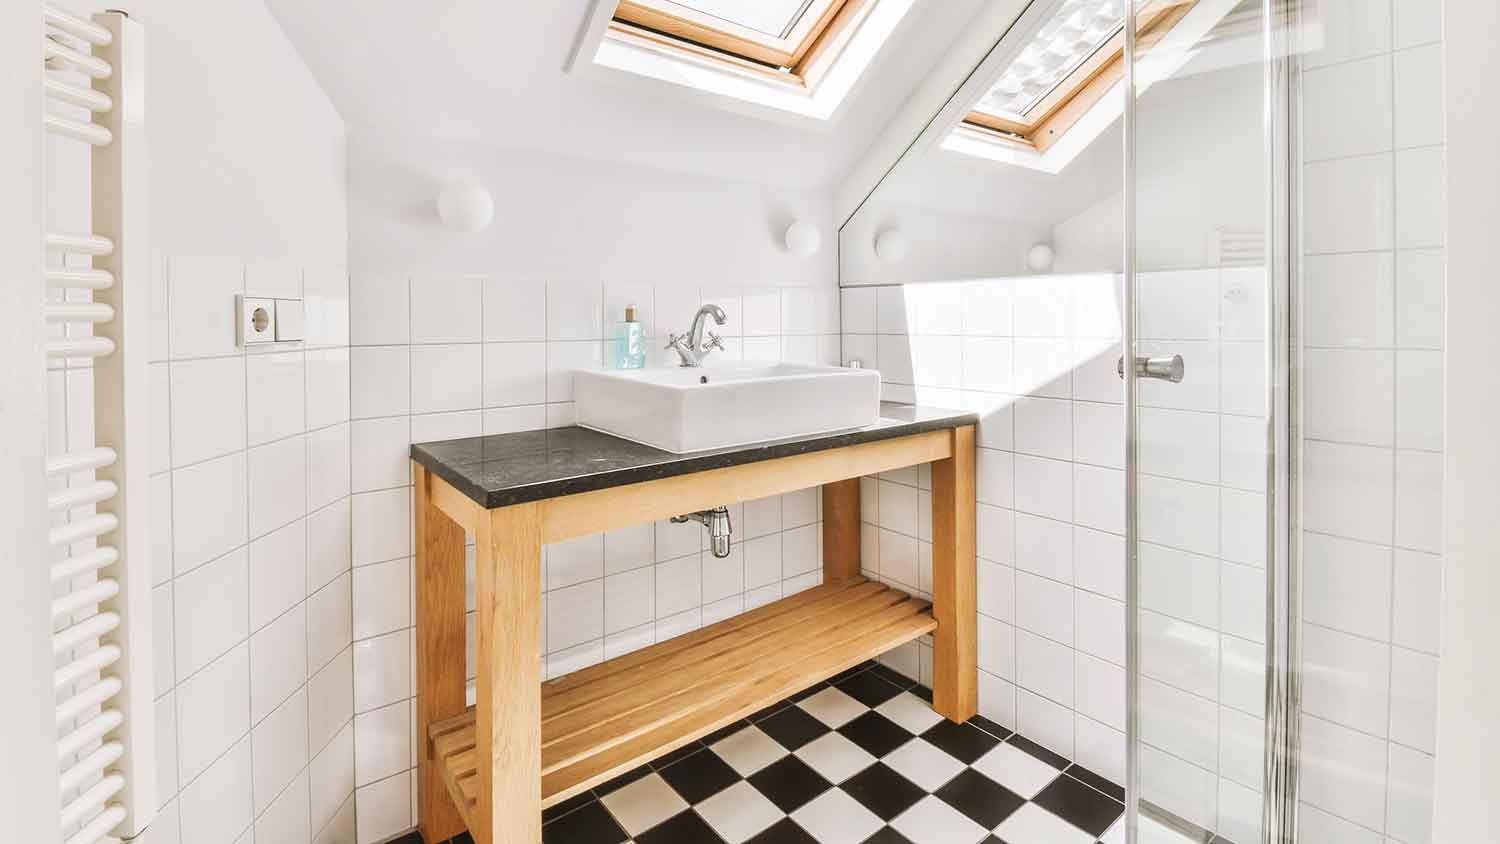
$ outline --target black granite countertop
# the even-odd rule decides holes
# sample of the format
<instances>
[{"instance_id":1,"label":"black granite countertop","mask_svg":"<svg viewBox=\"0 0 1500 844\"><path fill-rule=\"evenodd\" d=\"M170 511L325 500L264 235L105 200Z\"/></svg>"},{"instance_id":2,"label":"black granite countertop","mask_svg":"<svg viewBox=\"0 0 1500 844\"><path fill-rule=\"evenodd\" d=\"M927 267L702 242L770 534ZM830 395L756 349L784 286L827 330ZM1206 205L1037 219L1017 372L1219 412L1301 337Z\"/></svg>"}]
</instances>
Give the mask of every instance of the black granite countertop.
<instances>
[{"instance_id":1,"label":"black granite countertop","mask_svg":"<svg viewBox=\"0 0 1500 844\"><path fill-rule=\"evenodd\" d=\"M677 454L584 428L569 427L415 444L411 446L411 458L481 505L491 509L515 504L703 471L977 423L979 417L971 412L882 403L879 422L867 427L735 447Z\"/></svg>"}]
</instances>

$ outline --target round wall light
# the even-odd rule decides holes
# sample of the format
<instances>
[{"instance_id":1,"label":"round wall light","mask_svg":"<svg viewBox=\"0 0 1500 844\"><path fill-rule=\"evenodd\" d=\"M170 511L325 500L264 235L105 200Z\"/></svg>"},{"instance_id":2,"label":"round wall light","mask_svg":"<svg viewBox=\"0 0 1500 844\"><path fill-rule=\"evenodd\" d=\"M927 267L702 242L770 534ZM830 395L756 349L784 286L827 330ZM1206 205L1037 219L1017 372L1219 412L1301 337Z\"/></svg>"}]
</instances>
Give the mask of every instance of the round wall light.
<instances>
[{"instance_id":1,"label":"round wall light","mask_svg":"<svg viewBox=\"0 0 1500 844\"><path fill-rule=\"evenodd\" d=\"M886 263L895 263L903 260L909 255L911 246L907 237L898 230L887 230L877 236L874 247L877 258Z\"/></svg>"},{"instance_id":2,"label":"round wall light","mask_svg":"<svg viewBox=\"0 0 1500 844\"><path fill-rule=\"evenodd\" d=\"M1050 271L1054 263L1055 255L1053 248L1048 244L1040 243L1032 246L1028 251L1026 261L1028 268L1034 273L1046 273Z\"/></svg>"},{"instance_id":3,"label":"round wall light","mask_svg":"<svg viewBox=\"0 0 1500 844\"><path fill-rule=\"evenodd\" d=\"M821 246L821 233L818 227L810 223L799 221L791 224L785 231L784 238L785 247L789 253L798 257L807 258L817 254Z\"/></svg>"},{"instance_id":4,"label":"round wall light","mask_svg":"<svg viewBox=\"0 0 1500 844\"><path fill-rule=\"evenodd\" d=\"M445 227L455 232L477 232L486 228L494 217L494 203L490 193L484 186L471 182L463 182L448 186L440 194L437 201L438 214Z\"/></svg>"}]
</instances>

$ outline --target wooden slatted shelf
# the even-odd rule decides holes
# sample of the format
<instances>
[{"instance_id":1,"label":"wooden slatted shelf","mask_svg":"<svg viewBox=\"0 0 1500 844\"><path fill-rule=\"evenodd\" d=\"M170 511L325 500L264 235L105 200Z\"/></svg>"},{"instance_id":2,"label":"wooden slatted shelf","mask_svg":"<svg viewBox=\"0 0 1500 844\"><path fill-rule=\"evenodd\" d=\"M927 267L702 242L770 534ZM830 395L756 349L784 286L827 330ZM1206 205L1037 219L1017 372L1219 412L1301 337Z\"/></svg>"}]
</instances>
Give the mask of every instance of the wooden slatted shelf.
<instances>
[{"instance_id":1,"label":"wooden slatted shelf","mask_svg":"<svg viewBox=\"0 0 1500 844\"><path fill-rule=\"evenodd\" d=\"M542 684L542 807L551 806L734 722L811 685L936 629L929 604L877 583L853 577L818 587L719 623ZM471 826L478 790L474 708L430 726L427 751L441 770L455 805Z\"/></svg>"}]
</instances>

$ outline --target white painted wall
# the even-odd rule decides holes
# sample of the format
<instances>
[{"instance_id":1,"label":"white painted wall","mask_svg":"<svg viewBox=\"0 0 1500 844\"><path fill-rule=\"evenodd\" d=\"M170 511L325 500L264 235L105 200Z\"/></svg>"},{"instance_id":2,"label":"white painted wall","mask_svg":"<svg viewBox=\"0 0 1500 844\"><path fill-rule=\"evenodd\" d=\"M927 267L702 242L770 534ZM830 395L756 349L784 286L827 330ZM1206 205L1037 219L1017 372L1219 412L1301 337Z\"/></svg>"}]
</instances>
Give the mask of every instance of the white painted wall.
<instances>
[{"instance_id":1,"label":"white painted wall","mask_svg":"<svg viewBox=\"0 0 1500 844\"><path fill-rule=\"evenodd\" d=\"M41 66L37 59L43 31L38 2L15 2L0 7L0 56L31 58L25 62L7 60L0 85L0 182L8 186L0 195L0 356L9 370L0 381L0 438L11 446L0 451L0 569L0 637L5 643L6 691L0 698L6 760L0 768L0 815L13 839L49 844L59 841L58 792L54 730L47 560L44 455L46 432L43 330L37 309L42 297L43 149L41 129Z\"/></svg>"},{"instance_id":2,"label":"white painted wall","mask_svg":"<svg viewBox=\"0 0 1500 844\"><path fill-rule=\"evenodd\" d=\"M361 128L350 138L350 207L353 524L354 733L359 841L366 844L405 832L415 824L412 590L409 443L568 425L573 421L571 371L609 361L614 324L633 303L648 335L652 366L669 364L664 335L685 330L701 302L718 303L728 313L724 350L709 360L837 361L839 340L832 219L826 191L799 191L567 156L393 135ZM696 628L821 582L819 494L811 489L763 500L730 503L736 531L733 555L720 561L704 551L702 526L650 523L546 547L543 650L546 676L556 676ZM444 183L459 178L476 180L493 192L496 221L481 234L456 234L440 226L433 202ZM786 254L781 237L793 219L815 223L823 233L823 249L808 260Z\"/></svg>"},{"instance_id":3,"label":"white painted wall","mask_svg":"<svg viewBox=\"0 0 1500 844\"><path fill-rule=\"evenodd\" d=\"M1500 219L1500 170L1494 153L1500 146L1495 80L1500 70L1491 35L1500 29L1500 9L1492 4L1446 2L1443 24L1447 166L1448 274L1446 322L1446 426L1444 550L1445 591L1442 607L1444 656L1440 676L1433 841L1443 844L1491 839L1500 825L1499 783L1494 762L1500 752L1500 730L1496 726L1496 701L1500 699L1500 679L1494 668L1500 625L1494 606L1500 599L1500 532L1494 514L1500 507L1500 444L1494 436L1495 419L1500 416L1491 364L1499 352L1495 327L1500 321L1500 299L1495 293L1496 252L1493 221Z\"/></svg>"},{"instance_id":4,"label":"white painted wall","mask_svg":"<svg viewBox=\"0 0 1500 844\"><path fill-rule=\"evenodd\" d=\"M349 599L347 287L344 133L341 119L259 0L153 3L132 11L146 31L153 315L151 344L153 583L159 815L140 840L151 842L264 840L353 844L354 832ZM248 356L234 344L233 298L236 293L308 297L309 340ZM48 143L47 225L63 230L87 230L86 150L56 139ZM47 381L53 419L46 446L54 454L92 442L89 369L51 367ZM106 3L68 4L87 15Z\"/></svg>"}]
</instances>

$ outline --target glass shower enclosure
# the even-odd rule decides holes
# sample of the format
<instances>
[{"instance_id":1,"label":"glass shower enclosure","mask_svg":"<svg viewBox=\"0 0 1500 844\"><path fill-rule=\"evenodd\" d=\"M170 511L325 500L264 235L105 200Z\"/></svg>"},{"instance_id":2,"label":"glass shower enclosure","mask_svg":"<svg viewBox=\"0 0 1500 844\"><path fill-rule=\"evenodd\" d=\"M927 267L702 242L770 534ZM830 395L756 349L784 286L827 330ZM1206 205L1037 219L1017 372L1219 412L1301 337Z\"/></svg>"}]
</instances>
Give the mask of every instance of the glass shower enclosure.
<instances>
[{"instance_id":1,"label":"glass shower enclosure","mask_svg":"<svg viewBox=\"0 0 1500 844\"><path fill-rule=\"evenodd\" d=\"M973 49L977 64L839 231L845 358L880 368L887 400L969 408L980 413L979 541L981 713L1122 791L1123 819L1098 836L1106 842L1429 842L1439 639L1443 265L1440 2L1428 0L1019 0L984 4L953 49ZM870 514L872 549L886 529ZM864 567L880 576L878 551Z\"/></svg>"}]
</instances>

